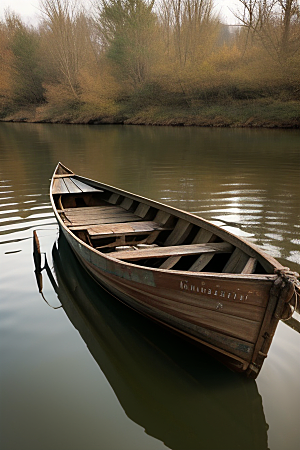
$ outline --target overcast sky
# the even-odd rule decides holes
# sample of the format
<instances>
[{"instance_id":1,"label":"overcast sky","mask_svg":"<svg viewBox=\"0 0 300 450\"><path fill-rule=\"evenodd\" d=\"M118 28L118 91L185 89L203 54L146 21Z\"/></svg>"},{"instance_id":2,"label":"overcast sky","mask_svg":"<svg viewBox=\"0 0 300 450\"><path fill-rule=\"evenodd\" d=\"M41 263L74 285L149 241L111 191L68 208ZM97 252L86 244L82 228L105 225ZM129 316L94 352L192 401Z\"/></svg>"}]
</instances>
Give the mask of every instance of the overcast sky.
<instances>
[{"instance_id":1,"label":"overcast sky","mask_svg":"<svg viewBox=\"0 0 300 450\"><path fill-rule=\"evenodd\" d=\"M39 0L0 0L0 19L3 19L4 15L4 10L9 7L11 11L13 11L21 15L26 22L29 21L36 24L39 13L38 8L39 4ZM221 11L221 15L224 20L228 23L235 23L234 17L230 12L228 8L234 9L237 2L237 0L215 0L216 9ZM89 6L91 2L88 0L81 0L81 3Z\"/></svg>"}]
</instances>

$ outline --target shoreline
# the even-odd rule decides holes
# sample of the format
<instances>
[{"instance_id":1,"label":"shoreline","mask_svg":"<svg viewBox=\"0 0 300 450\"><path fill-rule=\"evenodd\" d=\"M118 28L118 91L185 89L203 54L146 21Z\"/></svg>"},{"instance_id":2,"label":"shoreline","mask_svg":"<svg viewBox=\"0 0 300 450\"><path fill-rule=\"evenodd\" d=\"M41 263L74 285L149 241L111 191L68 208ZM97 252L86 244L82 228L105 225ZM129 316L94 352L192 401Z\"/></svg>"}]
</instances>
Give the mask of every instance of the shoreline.
<instances>
[{"instance_id":1,"label":"shoreline","mask_svg":"<svg viewBox=\"0 0 300 450\"><path fill-rule=\"evenodd\" d=\"M262 100L203 104L187 108L157 105L150 105L143 108L133 108L127 105L112 115L97 113L93 108L72 110L57 108L47 105L24 107L7 114L0 118L0 122L69 124L106 125L110 124L127 125L168 126L224 127L231 128L267 128L300 129L300 102L296 101L283 102L283 101Z\"/></svg>"}]
</instances>

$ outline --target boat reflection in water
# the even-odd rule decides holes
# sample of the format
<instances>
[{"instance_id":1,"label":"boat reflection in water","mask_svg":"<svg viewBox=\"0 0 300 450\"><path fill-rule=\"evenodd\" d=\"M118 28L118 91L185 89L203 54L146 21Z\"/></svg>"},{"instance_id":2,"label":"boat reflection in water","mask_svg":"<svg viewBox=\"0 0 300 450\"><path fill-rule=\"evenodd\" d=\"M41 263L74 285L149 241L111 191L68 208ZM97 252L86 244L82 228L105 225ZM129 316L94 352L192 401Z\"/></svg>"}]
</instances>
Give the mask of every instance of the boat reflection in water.
<instances>
[{"instance_id":1,"label":"boat reflection in water","mask_svg":"<svg viewBox=\"0 0 300 450\"><path fill-rule=\"evenodd\" d=\"M255 381L232 372L208 355L199 354L199 349L186 342L131 310L100 288L82 268L73 254L62 233L54 246L52 254L57 283L56 291L65 311L73 325L79 332L91 353L113 389L122 407L129 418L144 428L146 433L158 439L173 450L220 449L256 450L267 449L267 426L264 415L261 397L258 392Z\"/></svg>"}]
</instances>

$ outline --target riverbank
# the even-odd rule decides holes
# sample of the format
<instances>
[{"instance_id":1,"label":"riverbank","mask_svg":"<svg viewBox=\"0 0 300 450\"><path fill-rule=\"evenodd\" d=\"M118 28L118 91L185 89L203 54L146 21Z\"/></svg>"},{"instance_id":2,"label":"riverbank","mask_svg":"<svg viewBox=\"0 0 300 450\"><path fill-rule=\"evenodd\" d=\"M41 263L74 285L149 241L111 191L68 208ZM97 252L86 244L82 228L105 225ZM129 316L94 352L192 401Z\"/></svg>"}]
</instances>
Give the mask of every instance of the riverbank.
<instances>
[{"instance_id":1,"label":"riverbank","mask_svg":"<svg viewBox=\"0 0 300 450\"><path fill-rule=\"evenodd\" d=\"M155 105L139 107L130 103L116 107L113 114L108 114L88 108L84 105L70 108L57 108L47 105L27 107L9 112L2 116L0 120L6 122L55 123L78 124L119 124L165 126L188 126L211 127L239 127L290 128L300 128L300 101L284 101L269 99L254 100L234 100L221 103L209 103L203 101L184 106L173 106Z\"/></svg>"}]
</instances>

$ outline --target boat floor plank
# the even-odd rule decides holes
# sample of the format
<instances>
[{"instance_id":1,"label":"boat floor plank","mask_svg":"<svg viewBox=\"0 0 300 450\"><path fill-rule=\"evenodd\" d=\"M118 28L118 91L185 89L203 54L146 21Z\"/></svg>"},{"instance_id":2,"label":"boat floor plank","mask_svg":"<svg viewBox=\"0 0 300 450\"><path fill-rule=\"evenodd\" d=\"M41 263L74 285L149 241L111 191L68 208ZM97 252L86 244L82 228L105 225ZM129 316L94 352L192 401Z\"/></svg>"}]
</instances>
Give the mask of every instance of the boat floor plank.
<instances>
[{"instance_id":1,"label":"boat floor plank","mask_svg":"<svg viewBox=\"0 0 300 450\"><path fill-rule=\"evenodd\" d=\"M174 256L194 255L204 253L231 253L233 249L232 245L225 242L221 243L213 243L186 245L173 246L167 247L157 247L153 249L148 249L128 251L122 251L111 254L109 254L115 258L129 261L132 260L136 260L148 258L158 258Z\"/></svg>"}]
</instances>

